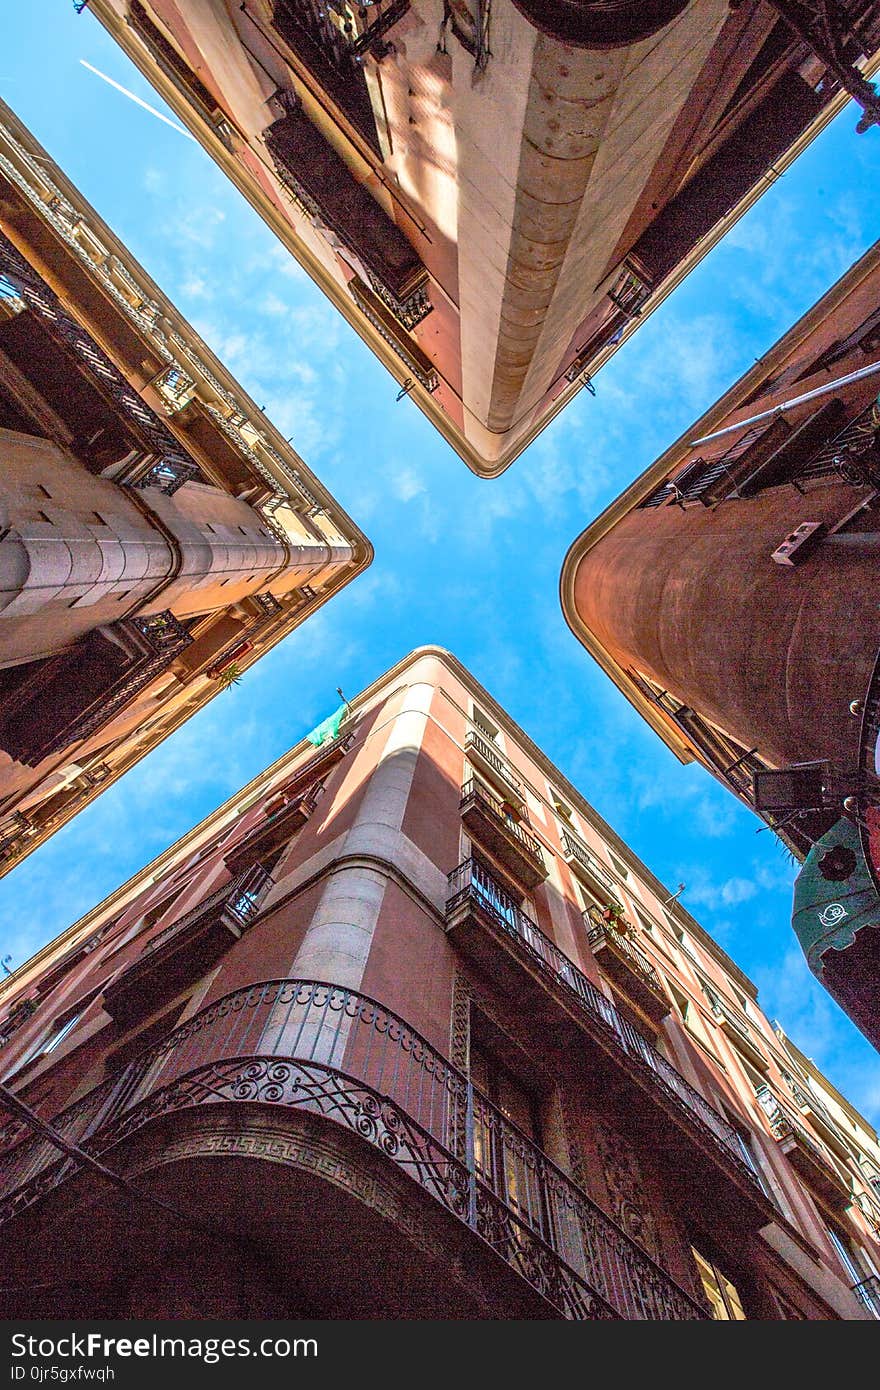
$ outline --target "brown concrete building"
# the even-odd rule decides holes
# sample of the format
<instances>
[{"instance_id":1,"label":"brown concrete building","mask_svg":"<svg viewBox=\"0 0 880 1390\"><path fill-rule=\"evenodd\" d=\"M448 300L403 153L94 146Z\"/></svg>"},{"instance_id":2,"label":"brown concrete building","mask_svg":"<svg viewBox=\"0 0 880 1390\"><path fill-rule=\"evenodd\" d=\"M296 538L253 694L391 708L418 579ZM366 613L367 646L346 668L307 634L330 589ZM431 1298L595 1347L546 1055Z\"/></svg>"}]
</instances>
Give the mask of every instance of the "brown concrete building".
<instances>
[{"instance_id":1,"label":"brown concrete building","mask_svg":"<svg viewBox=\"0 0 880 1390\"><path fill-rule=\"evenodd\" d=\"M0 105L0 834L0 872L6 871L370 563L371 547L364 536L7 107Z\"/></svg>"},{"instance_id":2,"label":"brown concrete building","mask_svg":"<svg viewBox=\"0 0 880 1390\"><path fill-rule=\"evenodd\" d=\"M650 1319L856 1319L880 1316L880 1150L874 1130L762 1014L753 985L453 657L431 647L413 653L358 697L337 739L317 748L303 742L0 985L6 1120L0 1139L1 1264L5 1315Z\"/></svg>"},{"instance_id":3,"label":"brown concrete building","mask_svg":"<svg viewBox=\"0 0 880 1390\"><path fill-rule=\"evenodd\" d=\"M851 90L866 109L861 126L879 118L880 102L864 75L878 63L880 8L863 0L826 6L790 0L377 0L362 5L337 0L90 0L88 11L100 20L470 467L485 477L499 474L837 111Z\"/></svg>"},{"instance_id":4,"label":"brown concrete building","mask_svg":"<svg viewBox=\"0 0 880 1390\"><path fill-rule=\"evenodd\" d=\"M562 605L571 629L682 761L697 759L768 820L807 863L796 890L794 926L813 970L872 1041L880 1047L880 897L880 815L878 804L880 533L880 248L879 242L705 415L583 533L569 551L562 574Z\"/></svg>"}]
</instances>

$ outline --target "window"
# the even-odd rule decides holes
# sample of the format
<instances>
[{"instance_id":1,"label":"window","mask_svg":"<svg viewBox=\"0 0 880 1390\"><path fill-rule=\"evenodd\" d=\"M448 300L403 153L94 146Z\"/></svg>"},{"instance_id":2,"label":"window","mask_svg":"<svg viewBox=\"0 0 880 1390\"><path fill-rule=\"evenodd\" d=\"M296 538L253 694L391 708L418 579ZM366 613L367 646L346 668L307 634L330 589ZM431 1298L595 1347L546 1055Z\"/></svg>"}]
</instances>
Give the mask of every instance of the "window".
<instances>
[{"instance_id":1,"label":"window","mask_svg":"<svg viewBox=\"0 0 880 1390\"><path fill-rule=\"evenodd\" d=\"M576 875L571 875L576 899L582 910L586 911L593 907L602 908L605 904L598 895L592 892Z\"/></svg>"},{"instance_id":2,"label":"window","mask_svg":"<svg viewBox=\"0 0 880 1390\"><path fill-rule=\"evenodd\" d=\"M740 1053L737 1053L737 1057L749 1081L757 1093L762 1087L766 1086L767 1082L766 1077Z\"/></svg>"},{"instance_id":3,"label":"window","mask_svg":"<svg viewBox=\"0 0 880 1390\"><path fill-rule=\"evenodd\" d=\"M833 1226L826 1226L826 1232L847 1276L847 1281L851 1287L861 1283L869 1276L848 1234L842 1230Z\"/></svg>"},{"instance_id":4,"label":"window","mask_svg":"<svg viewBox=\"0 0 880 1390\"><path fill-rule=\"evenodd\" d=\"M735 1135L743 1160L759 1183L767 1196L776 1204L776 1199L767 1182L750 1133L726 1107L722 1106L722 1111Z\"/></svg>"},{"instance_id":5,"label":"window","mask_svg":"<svg viewBox=\"0 0 880 1390\"><path fill-rule=\"evenodd\" d=\"M791 1301L774 1288L771 1291L780 1313L781 1320L807 1320L807 1315L799 1310Z\"/></svg>"},{"instance_id":6,"label":"window","mask_svg":"<svg viewBox=\"0 0 880 1390\"><path fill-rule=\"evenodd\" d=\"M629 878L629 869L618 857L609 850L608 853L609 859L615 871L621 879L626 880Z\"/></svg>"},{"instance_id":7,"label":"window","mask_svg":"<svg viewBox=\"0 0 880 1390\"><path fill-rule=\"evenodd\" d=\"M718 1265L692 1246L691 1250L695 1261L705 1295L710 1305L713 1320L746 1320L746 1316L739 1293L732 1281L722 1272Z\"/></svg>"},{"instance_id":8,"label":"window","mask_svg":"<svg viewBox=\"0 0 880 1390\"><path fill-rule=\"evenodd\" d=\"M692 1036L718 1061L714 1050L710 1045L708 1035L702 1020L698 1006L680 989L673 982L669 981L669 986L672 996L685 1027Z\"/></svg>"},{"instance_id":9,"label":"window","mask_svg":"<svg viewBox=\"0 0 880 1390\"><path fill-rule=\"evenodd\" d=\"M676 923L672 919L667 917L672 932L681 950L690 960L695 962L697 958L687 935L683 929Z\"/></svg>"},{"instance_id":10,"label":"window","mask_svg":"<svg viewBox=\"0 0 880 1390\"><path fill-rule=\"evenodd\" d=\"M472 722L478 731L485 737L493 742L497 742L499 738L499 729L486 714L474 704L472 711Z\"/></svg>"},{"instance_id":11,"label":"window","mask_svg":"<svg viewBox=\"0 0 880 1390\"><path fill-rule=\"evenodd\" d=\"M474 1115L474 1159L477 1176L532 1229L545 1230L546 1216L540 1178L514 1131L493 1121L492 1113L479 1104L479 1098L475 1098ZM470 1052L471 1077L474 1084L493 1104L504 1118L524 1134L528 1140L540 1147L541 1135L534 1096L488 1051L472 1042Z\"/></svg>"},{"instance_id":12,"label":"window","mask_svg":"<svg viewBox=\"0 0 880 1390\"><path fill-rule=\"evenodd\" d=\"M98 988L94 989L71 1008L56 1017L47 1033L39 1037L19 1060L15 1067L15 1073L28 1064L55 1051L73 1031L99 992Z\"/></svg>"},{"instance_id":13,"label":"window","mask_svg":"<svg viewBox=\"0 0 880 1390\"><path fill-rule=\"evenodd\" d=\"M664 932L634 903L633 909L637 922L646 934L652 945L666 957L671 963L675 964L675 958L669 947Z\"/></svg>"},{"instance_id":14,"label":"window","mask_svg":"<svg viewBox=\"0 0 880 1390\"><path fill-rule=\"evenodd\" d=\"M556 814L569 823L573 823L573 812L571 807L567 805L551 786L550 791L551 800Z\"/></svg>"}]
</instances>

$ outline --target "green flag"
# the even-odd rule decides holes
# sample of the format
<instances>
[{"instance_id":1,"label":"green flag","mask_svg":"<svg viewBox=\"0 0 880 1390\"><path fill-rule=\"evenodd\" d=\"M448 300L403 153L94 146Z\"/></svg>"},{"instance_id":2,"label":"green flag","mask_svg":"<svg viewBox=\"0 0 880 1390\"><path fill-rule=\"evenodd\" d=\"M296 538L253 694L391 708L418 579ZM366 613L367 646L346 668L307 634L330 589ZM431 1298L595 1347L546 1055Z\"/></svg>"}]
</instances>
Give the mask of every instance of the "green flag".
<instances>
[{"instance_id":1,"label":"green flag","mask_svg":"<svg viewBox=\"0 0 880 1390\"><path fill-rule=\"evenodd\" d=\"M341 725L348 711L348 703L343 703L333 714L320 723L306 736L308 741L315 747L320 747L327 743L332 742L338 737Z\"/></svg>"}]
</instances>

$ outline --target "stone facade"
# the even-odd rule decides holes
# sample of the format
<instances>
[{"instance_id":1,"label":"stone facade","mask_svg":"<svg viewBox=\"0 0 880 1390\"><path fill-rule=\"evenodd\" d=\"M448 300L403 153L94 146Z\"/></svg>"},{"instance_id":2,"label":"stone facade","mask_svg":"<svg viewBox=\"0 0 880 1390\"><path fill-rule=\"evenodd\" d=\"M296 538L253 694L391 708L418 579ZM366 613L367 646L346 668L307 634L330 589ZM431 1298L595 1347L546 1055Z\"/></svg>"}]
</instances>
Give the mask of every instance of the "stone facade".
<instances>
[{"instance_id":1,"label":"stone facade","mask_svg":"<svg viewBox=\"0 0 880 1390\"><path fill-rule=\"evenodd\" d=\"M41 1260L78 1273L69 1308L82 1316L240 1315L359 1317L417 1316L671 1319L708 1317L847 1319L876 1316L879 1145L871 1128L764 1017L750 981L665 889L453 656L431 647L414 653L355 699L338 740L317 749L302 743L2 984L4 1083L63 1134L135 1184L144 1208L131 1218L85 1167L30 1135L26 1118L11 1119L0 1138L0 1221L8 1226L3 1286L23 1277L21 1251L29 1251L29 1282L39 1282ZM228 1282L229 1249L246 1242L250 1296ZM217 1233L217 1255L203 1241L197 1269L184 1258L196 1219ZM138 1271L129 1268L130 1221L142 1234ZM158 1199L171 1203L180 1228L148 1209ZM281 814L290 833L267 834ZM86 1207L91 1254L82 1246Z\"/></svg>"}]
</instances>

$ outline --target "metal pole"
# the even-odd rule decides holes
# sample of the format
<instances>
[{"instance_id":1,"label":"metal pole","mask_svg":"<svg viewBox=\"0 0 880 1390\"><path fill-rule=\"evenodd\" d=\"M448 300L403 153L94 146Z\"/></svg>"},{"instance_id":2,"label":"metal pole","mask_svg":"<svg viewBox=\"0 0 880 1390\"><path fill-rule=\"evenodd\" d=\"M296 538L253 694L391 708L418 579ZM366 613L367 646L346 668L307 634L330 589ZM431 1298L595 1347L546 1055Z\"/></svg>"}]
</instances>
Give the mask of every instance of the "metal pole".
<instances>
[{"instance_id":1,"label":"metal pole","mask_svg":"<svg viewBox=\"0 0 880 1390\"><path fill-rule=\"evenodd\" d=\"M799 405L831 393L837 389L880 372L880 360L869 365L762 412L742 420L690 442L687 447L695 448L763 420L782 415L787 411Z\"/></svg>"}]
</instances>

